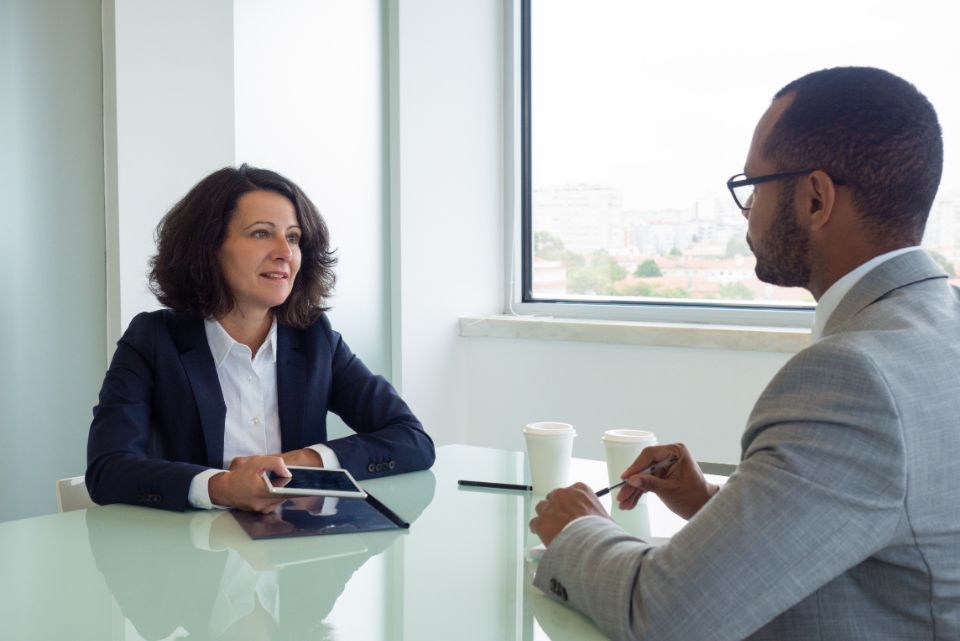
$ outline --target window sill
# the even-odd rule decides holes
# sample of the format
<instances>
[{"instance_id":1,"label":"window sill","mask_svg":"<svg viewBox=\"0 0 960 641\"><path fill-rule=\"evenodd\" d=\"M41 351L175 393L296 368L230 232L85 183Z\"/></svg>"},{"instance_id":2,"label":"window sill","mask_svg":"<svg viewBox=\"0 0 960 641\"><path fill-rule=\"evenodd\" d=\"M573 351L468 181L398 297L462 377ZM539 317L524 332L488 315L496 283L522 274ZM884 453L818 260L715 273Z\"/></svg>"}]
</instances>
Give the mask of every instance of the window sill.
<instances>
[{"instance_id":1,"label":"window sill","mask_svg":"<svg viewBox=\"0 0 960 641\"><path fill-rule=\"evenodd\" d=\"M484 317L465 317L459 319L459 334L463 337L511 338L651 346L762 352L795 353L810 345L810 330L805 328L792 328L637 322L575 319L534 316L493 315Z\"/></svg>"}]
</instances>

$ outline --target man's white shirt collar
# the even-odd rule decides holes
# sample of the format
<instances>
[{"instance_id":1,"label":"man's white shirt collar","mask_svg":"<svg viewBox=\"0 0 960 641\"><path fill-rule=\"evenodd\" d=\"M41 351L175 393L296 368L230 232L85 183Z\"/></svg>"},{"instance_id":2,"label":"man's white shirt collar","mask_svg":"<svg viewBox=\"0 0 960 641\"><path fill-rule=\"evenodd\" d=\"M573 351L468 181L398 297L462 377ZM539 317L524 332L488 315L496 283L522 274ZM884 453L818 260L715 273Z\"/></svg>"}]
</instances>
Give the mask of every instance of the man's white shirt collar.
<instances>
[{"instance_id":1,"label":"man's white shirt collar","mask_svg":"<svg viewBox=\"0 0 960 641\"><path fill-rule=\"evenodd\" d=\"M208 319L204 321L207 340L215 365L219 368L235 345L242 345L231 337L217 320ZM263 358L267 358L271 362L276 362L276 345L277 323L276 317L274 317L271 327L265 340L258 353ZM267 351L263 352L266 347Z\"/></svg>"},{"instance_id":2,"label":"man's white shirt collar","mask_svg":"<svg viewBox=\"0 0 960 641\"><path fill-rule=\"evenodd\" d=\"M860 279L875 268L889 260L903 254L920 250L920 247L909 247L895 250L875 257L849 272L834 283L819 299L815 314L815 320L811 336L813 342L819 340L822 335L828 321L841 301Z\"/></svg>"}]
</instances>

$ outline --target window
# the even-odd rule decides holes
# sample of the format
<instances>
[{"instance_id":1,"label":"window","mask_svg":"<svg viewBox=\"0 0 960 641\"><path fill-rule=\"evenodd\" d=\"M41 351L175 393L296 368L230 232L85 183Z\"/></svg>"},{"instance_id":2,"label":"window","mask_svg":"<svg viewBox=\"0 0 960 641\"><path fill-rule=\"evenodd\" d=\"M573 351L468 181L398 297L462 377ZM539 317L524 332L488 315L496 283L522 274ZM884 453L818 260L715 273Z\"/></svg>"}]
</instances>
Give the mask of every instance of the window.
<instances>
[{"instance_id":1,"label":"window","mask_svg":"<svg viewBox=\"0 0 960 641\"><path fill-rule=\"evenodd\" d=\"M520 95L522 120L521 235L519 301L528 307L548 306L552 314L591 308L606 316L616 309L644 317L707 322L749 322L753 324L810 324L814 302L806 290L778 288L758 281L754 273L755 260L745 240L746 223L726 188L725 179L741 171L754 126L778 88L809 71L841 64L883 67L915 83L937 107L948 151L943 179L923 243L954 277L960 258L960 167L950 163L950 134L960 129L960 91L953 79L960 73L960 47L941 3L919 0L905 12L903 3L815 1L802 12L752 0L736 5L706 2L642 3L631 0L523 0L520 5Z\"/></svg>"}]
</instances>

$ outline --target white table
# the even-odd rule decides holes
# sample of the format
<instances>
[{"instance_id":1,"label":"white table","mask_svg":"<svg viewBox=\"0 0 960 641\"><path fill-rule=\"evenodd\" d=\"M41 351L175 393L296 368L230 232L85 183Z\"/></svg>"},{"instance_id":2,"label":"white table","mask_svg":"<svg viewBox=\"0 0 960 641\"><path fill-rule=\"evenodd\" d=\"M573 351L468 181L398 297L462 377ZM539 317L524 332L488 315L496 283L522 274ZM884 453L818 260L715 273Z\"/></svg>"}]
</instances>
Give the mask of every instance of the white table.
<instances>
[{"instance_id":1,"label":"white table","mask_svg":"<svg viewBox=\"0 0 960 641\"><path fill-rule=\"evenodd\" d=\"M250 540L228 513L199 511L180 513L117 505L0 523L0 617L4 638L18 641L180 639L311 639L425 641L591 640L604 638L588 619L549 599L530 584L537 564L526 559L526 551L538 542L527 526L536 499L525 493L457 488L457 479L525 483L525 461L522 453L464 446L444 446L433 470L362 483L369 491L412 523L410 530L258 541ZM647 511L632 515L626 527L656 537L668 537L684 524L652 496ZM575 459L571 480L582 480L598 489L607 483L604 463Z\"/></svg>"}]
</instances>

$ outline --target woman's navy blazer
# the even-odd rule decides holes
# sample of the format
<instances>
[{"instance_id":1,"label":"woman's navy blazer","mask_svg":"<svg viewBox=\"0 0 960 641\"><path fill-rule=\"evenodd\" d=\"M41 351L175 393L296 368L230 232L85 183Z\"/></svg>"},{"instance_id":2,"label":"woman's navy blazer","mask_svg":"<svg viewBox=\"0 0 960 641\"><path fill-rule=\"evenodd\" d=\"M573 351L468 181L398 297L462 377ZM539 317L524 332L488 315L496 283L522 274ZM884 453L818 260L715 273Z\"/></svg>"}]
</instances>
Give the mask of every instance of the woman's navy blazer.
<instances>
[{"instance_id":1,"label":"woman's navy blazer","mask_svg":"<svg viewBox=\"0 0 960 641\"><path fill-rule=\"evenodd\" d=\"M99 504L128 503L177 510L189 508L187 497L191 479L205 469L222 468L226 408L202 319L163 310L136 315L119 342L100 393L88 439L86 485L93 500ZM428 469L435 459L434 445L411 410L385 378L372 374L332 328L325 314L303 331L278 324L276 370L282 450L288 451L319 443L327 444L337 455L341 466L360 479ZM335 412L357 434L327 441L326 412Z\"/></svg>"}]
</instances>

